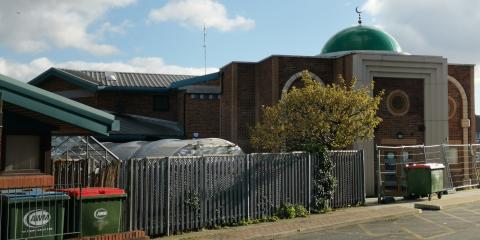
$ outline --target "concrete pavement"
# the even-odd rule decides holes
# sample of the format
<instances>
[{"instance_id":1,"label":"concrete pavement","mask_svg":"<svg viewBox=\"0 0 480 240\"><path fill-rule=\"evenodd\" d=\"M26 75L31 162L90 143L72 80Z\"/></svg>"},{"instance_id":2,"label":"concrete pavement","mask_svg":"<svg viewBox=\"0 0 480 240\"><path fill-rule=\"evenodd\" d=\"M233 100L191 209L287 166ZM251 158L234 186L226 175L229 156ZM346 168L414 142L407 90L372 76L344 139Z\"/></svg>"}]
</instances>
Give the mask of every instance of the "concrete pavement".
<instances>
[{"instance_id":1,"label":"concrete pavement","mask_svg":"<svg viewBox=\"0 0 480 240\"><path fill-rule=\"evenodd\" d=\"M418 214L421 209L444 209L458 205L480 201L480 190L476 190L460 191L453 194L444 195L442 199L429 201L426 199L421 199L414 201L399 201L395 203L386 205L379 205L374 202L370 201L367 206L341 209L325 214L315 214L305 218L299 218L288 220L281 220L277 222L254 224L246 226L224 228L217 230L207 230L160 238L162 239L187 239L191 240L204 239L249 239L270 237L301 232L317 231L323 229L335 228L369 222L395 219L406 216Z\"/></svg>"},{"instance_id":2,"label":"concrete pavement","mask_svg":"<svg viewBox=\"0 0 480 240\"><path fill-rule=\"evenodd\" d=\"M480 202L480 189L475 189L473 190L458 191L452 194L445 195L440 199L435 199L430 201L423 199L420 201L414 203L414 207L418 209L429 210L440 210L445 209L459 205L464 204L475 202Z\"/></svg>"},{"instance_id":3,"label":"concrete pavement","mask_svg":"<svg viewBox=\"0 0 480 240\"><path fill-rule=\"evenodd\" d=\"M460 239L465 240L478 240L480 233L480 203L474 202L449 207L440 211L424 211L420 214L410 215L388 220L383 220L357 224L342 227L300 232L289 234L279 235L272 237L260 238L256 240L310 240L314 239L329 240L338 240L353 239L357 240L406 239L418 240L419 239L442 240L456 240Z\"/></svg>"}]
</instances>

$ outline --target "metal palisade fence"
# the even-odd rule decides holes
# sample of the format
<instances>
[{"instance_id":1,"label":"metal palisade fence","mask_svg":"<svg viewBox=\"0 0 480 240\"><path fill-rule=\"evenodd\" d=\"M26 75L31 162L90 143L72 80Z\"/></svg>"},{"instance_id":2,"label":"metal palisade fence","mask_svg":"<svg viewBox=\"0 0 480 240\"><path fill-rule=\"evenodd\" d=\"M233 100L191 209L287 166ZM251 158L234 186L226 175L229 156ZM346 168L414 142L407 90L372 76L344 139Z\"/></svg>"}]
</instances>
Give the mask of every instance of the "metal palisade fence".
<instances>
[{"instance_id":1,"label":"metal palisade fence","mask_svg":"<svg viewBox=\"0 0 480 240\"><path fill-rule=\"evenodd\" d=\"M312 166L322 159L307 153L283 153L275 154L225 155L213 156L130 159L122 164L120 182L128 193L128 206L126 210L127 227L131 230L144 230L150 235L162 235L204 228L238 223L243 220L273 216L281 204L298 204L310 209L312 198ZM363 151L332 151L330 154L335 165L334 174L336 178L336 192L330 204L335 208L349 206L365 202L363 158Z\"/></svg>"}]
</instances>

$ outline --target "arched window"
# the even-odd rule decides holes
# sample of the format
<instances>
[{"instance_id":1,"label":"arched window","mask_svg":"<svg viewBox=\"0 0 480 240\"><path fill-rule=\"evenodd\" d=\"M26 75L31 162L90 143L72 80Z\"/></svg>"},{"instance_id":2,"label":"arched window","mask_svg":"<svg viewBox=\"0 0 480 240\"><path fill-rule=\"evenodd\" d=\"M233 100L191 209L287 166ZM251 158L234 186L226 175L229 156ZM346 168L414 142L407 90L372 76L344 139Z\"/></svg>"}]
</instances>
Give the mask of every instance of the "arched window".
<instances>
[{"instance_id":1,"label":"arched window","mask_svg":"<svg viewBox=\"0 0 480 240\"><path fill-rule=\"evenodd\" d=\"M282 93L287 91L291 88L295 81L301 78L303 70L294 74L290 77L284 85L283 90L282 88ZM321 78L319 77L315 74L311 72L309 72L309 73L314 80L322 84L322 85L324 84Z\"/></svg>"}]
</instances>

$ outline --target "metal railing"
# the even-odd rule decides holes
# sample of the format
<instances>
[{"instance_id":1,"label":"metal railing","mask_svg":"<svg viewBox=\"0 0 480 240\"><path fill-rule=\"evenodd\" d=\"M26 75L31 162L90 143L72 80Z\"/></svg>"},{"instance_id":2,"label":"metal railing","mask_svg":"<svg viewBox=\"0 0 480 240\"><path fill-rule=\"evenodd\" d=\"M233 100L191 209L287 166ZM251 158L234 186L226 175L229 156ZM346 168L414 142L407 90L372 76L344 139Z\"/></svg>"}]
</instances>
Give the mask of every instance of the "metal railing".
<instances>
[{"instance_id":1,"label":"metal railing","mask_svg":"<svg viewBox=\"0 0 480 240\"><path fill-rule=\"evenodd\" d=\"M475 187L479 185L479 179L478 166L480 154L480 144L468 144L462 145L444 144L438 145L390 146L377 146L376 169L377 174L376 178L377 186L377 191L379 200L385 196L404 196L406 191L405 166L410 163L440 163L445 166L443 175L444 190L471 187Z\"/></svg>"}]
</instances>

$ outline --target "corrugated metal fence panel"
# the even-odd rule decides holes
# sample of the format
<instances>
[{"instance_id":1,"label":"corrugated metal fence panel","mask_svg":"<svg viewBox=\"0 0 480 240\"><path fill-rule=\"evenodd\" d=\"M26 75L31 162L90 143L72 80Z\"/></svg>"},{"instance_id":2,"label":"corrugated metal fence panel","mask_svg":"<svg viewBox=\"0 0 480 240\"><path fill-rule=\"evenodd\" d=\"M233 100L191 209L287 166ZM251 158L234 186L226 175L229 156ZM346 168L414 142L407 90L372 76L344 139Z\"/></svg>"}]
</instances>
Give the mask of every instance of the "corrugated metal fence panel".
<instances>
[{"instance_id":1,"label":"corrugated metal fence panel","mask_svg":"<svg viewBox=\"0 0 480 240\"><path fill-rule=\"evenodd\" d=\"M182 231L235 223L247 217L247 181L246 156L243 155L239 156L215 156L193 157L170 157L170 184L169 188L170 198L170 232L180 232Z\"/></svg>"},{"instance_id":2,"label":"corrugated metal fence panel","mask_svg":"<svg viewBox=\"0 0 480 240\"><path fill-rule=\"evenodd\" d=\"M330 156L334 164L334 175L337 183L335 188L334 197L332 200L332 208L338 208L352 206L360 203L364 203L365 199L365 189L364 168L363 151L331 151Z\"/></svg>"},{"instance_id":3,"label":"corrugated metal fence panel","mask_svg":"<svg viewBox=\"0 0 480 240\"><path fill-rule=\"evenodd\" d=\"M128 193L127 207L125 213L127 223L131 229L142 229L150 235L154 235L165 234L167 230L167 199L168 193L167 184L167 170L168 158L159 158L157 159L132 159L124 163L126 171L124 177L129 179L123 182Z\"/></svg>"},{"instance_id":4,"label":"corrugated metal fence panel","mask_svg":"<svg viewBox=\"0 0 480 240\"><path fill-rule=\"evenodd\" d=\"M292 154L249 154L250 180L250 211L249 215L252 219L275 215L277 208L283 204L299 204L308 207L309 199L308 195L309 191L308 187L309 175L308 167L309 155L305 153L296 153Z\"/></svg>"}]
</instances>

